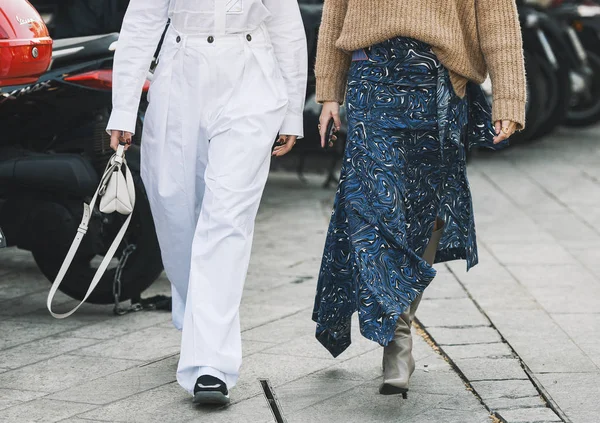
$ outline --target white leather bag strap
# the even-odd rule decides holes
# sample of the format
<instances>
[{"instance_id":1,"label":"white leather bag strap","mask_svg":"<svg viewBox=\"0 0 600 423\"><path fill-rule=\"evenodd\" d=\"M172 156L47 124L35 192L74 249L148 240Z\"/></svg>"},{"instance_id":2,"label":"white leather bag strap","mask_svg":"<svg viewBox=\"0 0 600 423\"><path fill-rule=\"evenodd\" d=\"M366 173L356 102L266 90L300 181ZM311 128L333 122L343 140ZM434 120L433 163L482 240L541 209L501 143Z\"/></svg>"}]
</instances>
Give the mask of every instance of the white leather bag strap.
<instances>
[{"instance_id":1,"label":"white leather bag strap","mask_svg":"<svg viewBox=\"0 0 600 423\"><path fill-rule=\"evenodd\" d=\"M64 261L54 281L47 298L47 307L51 315L58 319L63 319L69 317L81 307L89 297L99 283L123 238L131 221L132 214L129 215L117 235L96 272L92 281L83 299L77 306L67 313L60 314L52 311L52 302L56 293L74 258L83 238L87 232L89 223L101 189L114 170L111 159L102 178L100 185L96 191L89 205L84 203L84 210L83 217L79 226L75 237ZM124 160L122 166L125 166L126 177L129 181L133 181L131 173Z\"/></svg>"}]
</instances>

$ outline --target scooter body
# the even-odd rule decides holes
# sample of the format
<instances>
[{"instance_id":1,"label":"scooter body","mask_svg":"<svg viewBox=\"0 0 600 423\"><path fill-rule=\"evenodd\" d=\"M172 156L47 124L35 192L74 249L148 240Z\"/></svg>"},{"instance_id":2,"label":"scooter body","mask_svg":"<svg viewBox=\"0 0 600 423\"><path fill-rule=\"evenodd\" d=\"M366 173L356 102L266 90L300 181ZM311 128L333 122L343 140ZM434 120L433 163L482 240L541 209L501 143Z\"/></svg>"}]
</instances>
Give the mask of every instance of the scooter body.
<instances>
[{"instance_id":1,"label":"scooter body","mask_svg":"<svg viewBox=\"0 0 600 423\"><path fill-rule=\"evenodd\" d=\"M99 177L112 153L105 130L111 108L112 65L118 34L110 34L55 41L50 68L35 83L2 87L0 93L0 120L3 124L0 146L0 227L4 228L7 245L31 251L40 269L50 280L54 279L76 232L83 210L82 203L89 200L99 182ZM148 203L139 174L139 147L128 150L128 164L134 175L138 199L130 228L117 254L117 258L90 299L94 303L109 303L136 297L163 272L160 252ZM70 296L81 300L95 271L95 258L104 254L122 223L120 216L103 215L96 209L93 221L61 289ZM140 125L143 118L144 100L140 112Z\"/></svg>"},{"instance_id":2,"label":"scooter body","mask_svg":"<svg viewBox=\"0 0 600 423\"><path fill-rule=\"evenodd\" d=\"M539 110L530 110L536 119L528 119L526 132L514 137L520 140L533 140L548 134L565 121L575 88L573 75L581 71L581 64L576 54L566 38L564 25L538 8L520 4L519 9L523 34L524 49L529 62L526 66L535 68L530 74L529 81L530 97L539 96L545 97L543 101L531 100ZM538 74L536 78L532 78L534 73Z\"/></svg>"},{"instance_id":3,"label":"scooter body","mask_svg":"<svg viewBox=\"0 0 600 423\"><path fill-rule=\"evenodd\" d=\"M35 9L26 0L19 0L0 6L0 64L0 87L5 85L29 83L33 82L48 69L51 57L52 42L45 24ZM5 236L0 226L0 248L5 248L7 244Z\"/></svg>"},{"instance_id":4,"label":"scooter body","mask_svg":"<svg viewBox=\"0 0 600 423\"><path fill-rule=\"evenodd\" d=\"M585 126L597 123L600 119L600 5L594 4L588 1L580 1L576 2L563 2L548 10L549 14L560 23L564 29L565 36L576 58L571 75L574 92L565 123L571 126Z\"/></svg>"}]
</instances>

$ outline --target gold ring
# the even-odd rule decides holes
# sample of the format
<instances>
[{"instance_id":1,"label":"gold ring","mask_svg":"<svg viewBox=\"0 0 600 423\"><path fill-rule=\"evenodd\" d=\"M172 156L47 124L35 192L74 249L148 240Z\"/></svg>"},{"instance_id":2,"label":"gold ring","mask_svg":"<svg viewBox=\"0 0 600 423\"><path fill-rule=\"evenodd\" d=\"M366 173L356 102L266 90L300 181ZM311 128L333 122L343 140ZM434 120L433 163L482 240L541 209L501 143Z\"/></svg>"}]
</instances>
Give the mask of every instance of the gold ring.
<instances>
[{"instance_id":1,"label":"gold ring","mask_svg":"<svg viewBox=\"0 0 600 423\"><path fill-rule=\"evenodd\" d=\"M502 132L506 134L509 134L510 133L510 129L508 127L504 127L503 129L502 127Z\"/></svg>"},{"instance_id":2,"label":"gold ring","mask_svg":"<svg viewBox=\"0 0 600 423\"><path fill-rule=\"evenodd\" d=\"M321 124L318 124L318 129L321 129L322 125L321 127Z\"/></svg>"}]
</instances>

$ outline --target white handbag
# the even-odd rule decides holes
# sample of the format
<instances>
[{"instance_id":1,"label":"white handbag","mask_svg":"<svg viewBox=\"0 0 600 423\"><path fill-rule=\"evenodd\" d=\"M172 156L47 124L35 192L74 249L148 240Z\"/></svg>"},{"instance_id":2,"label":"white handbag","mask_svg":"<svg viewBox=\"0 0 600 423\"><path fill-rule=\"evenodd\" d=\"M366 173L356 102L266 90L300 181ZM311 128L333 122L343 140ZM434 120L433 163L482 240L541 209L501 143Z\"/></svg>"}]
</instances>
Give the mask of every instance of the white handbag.
<instances>
[{"instance_id":1,"label":"white handbag","mask_svg":"<svg viewBox=\"0 0 600 423\"><path fill-rule=\"evenodd\" d=\"M135 187L133 179L124 156L125 150L125 144L120 144L116 152L111 158L106 168L99 185L89 205L84 203L83 217L71 246L51 288L47 300L47 307L51 315L59 320L70 316L78 310L89 297L101 279L122 240L131 220L131 216L135 205ZM89 222L98 197L100 197L99 212L110 214L116 212L128 216L106 254L101 264L97 270L84 298L73 310L63 314L59 314L52 311L52 301L60 285L72 262L83 238L87 232Z\"/></svg>"}]
</instances>

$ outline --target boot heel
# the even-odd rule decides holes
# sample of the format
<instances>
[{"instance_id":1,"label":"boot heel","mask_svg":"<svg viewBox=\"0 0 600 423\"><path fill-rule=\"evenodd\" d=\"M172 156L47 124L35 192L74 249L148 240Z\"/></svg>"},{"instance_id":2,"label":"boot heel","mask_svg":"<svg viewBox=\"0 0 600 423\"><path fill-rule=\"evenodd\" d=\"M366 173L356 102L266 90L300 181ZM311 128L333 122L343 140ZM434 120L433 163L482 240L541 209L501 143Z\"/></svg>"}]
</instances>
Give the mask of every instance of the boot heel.
<instances>
[{"instance_id":1,"label":"boot heel","mask_svg":"<svg viewBox=\"0 0 600 423\"><path fill-rule=\"evenodd\" d=\"M403 399L407 399L408 395L408 389L406 388L400 388L393 385L384 383L381 387L379 391L381 395L402 395Z\"/></svg>"}]
</instances>

